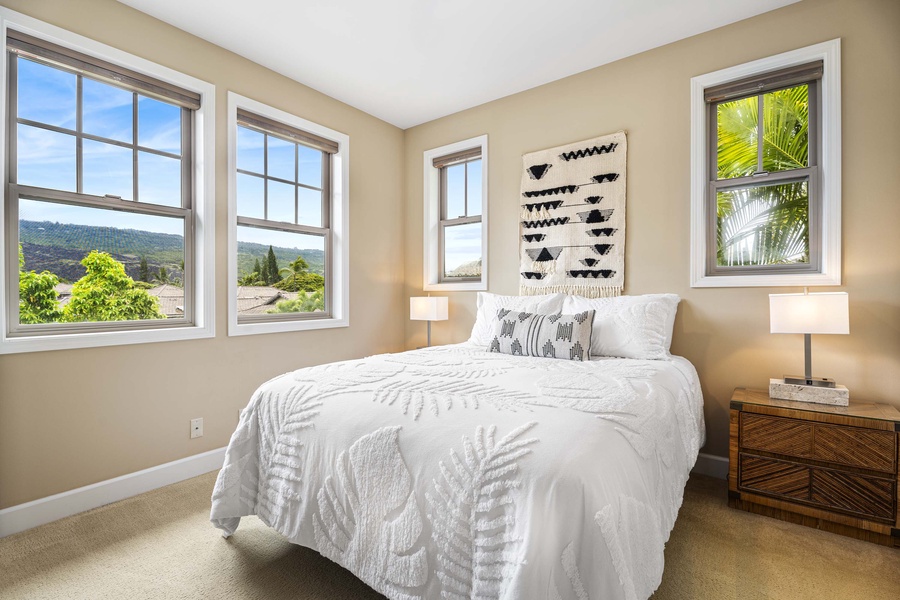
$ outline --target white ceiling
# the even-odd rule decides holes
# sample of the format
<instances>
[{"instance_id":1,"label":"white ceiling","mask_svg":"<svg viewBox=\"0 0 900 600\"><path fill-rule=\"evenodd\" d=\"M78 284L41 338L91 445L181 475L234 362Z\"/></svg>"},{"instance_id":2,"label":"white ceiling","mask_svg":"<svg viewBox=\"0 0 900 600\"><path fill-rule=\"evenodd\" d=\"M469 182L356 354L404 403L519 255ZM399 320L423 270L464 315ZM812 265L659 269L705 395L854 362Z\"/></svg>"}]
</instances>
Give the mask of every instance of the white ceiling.
<instances>
[{"instance_id":1,"label":"white ceiling","mask_svg":"<svg viewBox=\"0 0 900 600\"><path fill-rule=\"evenodd\" d=\"M137 9L402 128L407 128L793 3L797 0L491 0L236 0L118 0Z\"/></svg>"}]
</instances>

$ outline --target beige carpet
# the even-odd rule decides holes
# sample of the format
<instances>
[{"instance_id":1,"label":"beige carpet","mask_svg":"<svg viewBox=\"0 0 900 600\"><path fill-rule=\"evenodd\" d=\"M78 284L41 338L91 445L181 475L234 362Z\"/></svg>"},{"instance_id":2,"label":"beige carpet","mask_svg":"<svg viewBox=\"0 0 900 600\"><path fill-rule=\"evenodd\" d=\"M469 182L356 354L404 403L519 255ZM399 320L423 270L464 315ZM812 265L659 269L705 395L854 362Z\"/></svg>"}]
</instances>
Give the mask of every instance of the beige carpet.
<instances>
[{"instance_id":1,"label":"beige carpet","mask_svg":"<svg viewBox=\"0 0 900 600\"><path fill-rule=\"evenodd\" d=\"M209 474L0 540L0 598L11 599L265 599L357 599L382 598L350 574L311 550L291 545L254 518L245 519L234 538L225 541L208 522L209 499L215 474ZM666 566L663 582L653 600L859 599L894 600L900 599L900 550L890 549L726 508L724 482L695 476L688 484L685 501L666 551Z\"/></svg>"}]
</instances>

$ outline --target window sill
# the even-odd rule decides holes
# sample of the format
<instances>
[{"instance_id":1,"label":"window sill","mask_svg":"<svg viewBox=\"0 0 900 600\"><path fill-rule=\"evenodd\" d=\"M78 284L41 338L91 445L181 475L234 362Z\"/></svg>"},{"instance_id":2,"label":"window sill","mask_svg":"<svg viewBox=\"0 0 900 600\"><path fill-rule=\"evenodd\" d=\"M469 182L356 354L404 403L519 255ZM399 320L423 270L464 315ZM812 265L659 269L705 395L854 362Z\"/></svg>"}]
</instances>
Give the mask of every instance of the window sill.
<instances>
[{"instance_id":1,"label":"window sill","mask_svg":"<svg viewBox=\"0 0 900 600\"><path fill-rule=\"evenodd\" d=\"M8 337L4 335L0 341L0 354L6 354L99 347L190 340L216 337L214 328L210 325L205 327L201 326L192 326L142 330L101 332L34 336L26 337Z\"/></svg>"},{"instance_id":2,"label":"window sill","mask_svg":"<svg viewBox=\"0 0 900 600\"><path fill-rule=\"evenodd\" d=\"M471 281L469 282L464 282L452 283L448 282L442 283L428 283L423 286L424 291L487 291L487 285L485 281Z\"/></svg>"},{"instance_id":3,"label":"window sill","mask_svg":"<svg viewBox=\"0 0 900 600\"><path fill-rule=\"evenodd\" d=\"M291 321L252 323L230 323L228 335L232 337L236 336L266 334L324 329L340 328L349 326L349 318L327 318L325 319L311 319Z\"/></svg>"},{"instance_id":4,"label":"window sill","mask_svg":"<svg viewBox=\"0 0 900 600\"><path fill-rule=\"evenodd\" d=\"M826 286L841 285L840 278L824 273L796 274L740 275L704 276L697 277L692 280L691 288L757 287L771 287Z\"/></svg>"}]
</instances>

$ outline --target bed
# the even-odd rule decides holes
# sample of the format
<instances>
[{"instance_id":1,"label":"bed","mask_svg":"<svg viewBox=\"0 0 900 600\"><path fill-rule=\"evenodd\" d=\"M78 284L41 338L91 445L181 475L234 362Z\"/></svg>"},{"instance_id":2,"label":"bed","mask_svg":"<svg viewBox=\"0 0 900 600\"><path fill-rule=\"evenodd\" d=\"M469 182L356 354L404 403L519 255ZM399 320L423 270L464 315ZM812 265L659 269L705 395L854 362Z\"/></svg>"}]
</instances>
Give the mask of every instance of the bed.
<instances>
[{"instance_id":1,"label":"bed","mask_svg":"<svg viewBox=\"0 0 900 600\"><path fill-rule=\"evenodd\" d=\"M677 357L655 360L598 358L583 362L488 353L483 346L470 342L304 368L266 382L253 395L230 442L212 497L211 521L228 537L236 532L242 516L255 515L292 542L315 549L391 599L446 598L645 600L660 585L663 569L663 549L674 524L687 479L704 439L702 400L697 373L687 360Z\"/></svg>"}]
</instances>

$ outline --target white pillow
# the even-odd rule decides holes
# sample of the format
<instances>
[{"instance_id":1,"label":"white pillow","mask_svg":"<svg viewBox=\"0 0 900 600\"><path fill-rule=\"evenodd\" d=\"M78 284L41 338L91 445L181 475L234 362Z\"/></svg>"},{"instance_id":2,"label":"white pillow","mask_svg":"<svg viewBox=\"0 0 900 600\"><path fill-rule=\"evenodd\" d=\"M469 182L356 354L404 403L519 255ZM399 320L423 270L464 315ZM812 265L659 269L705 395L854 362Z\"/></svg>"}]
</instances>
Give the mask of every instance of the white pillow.
<instances>
[{"instance_id":1,"label":"white pillow","mask_svg":"<svg viewBox=\"0 0 900 600\"><path fill-rule=\"evenodd\" d=\"M482 346L487 346L491 343L494 322L498 320L497 311L502 308L520 312L536 312L544 314L552 314L562 312L563 301L565 296L561 293L531 296L507 296L494 294L486 292L479 292L477 296L476 311L476 318L469 341Z\"/></svg>"},{"instance_id":2,"label":"white pillow","mask_svg":"<svg viewBox=\"0 0 900 600\"><path fill-rule=\"evenodd\" d=\"M593 309L595 312L591 342L591 356L608 356L641 359L668 359L675 316L680 298L674 294L653 294L637 296L624 296L609 298L589 299L578 296L566 296L563 309L564 313L577 313Z\"/></svg>"}]
</instances>

